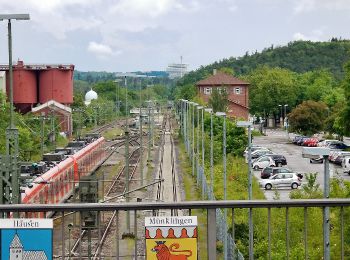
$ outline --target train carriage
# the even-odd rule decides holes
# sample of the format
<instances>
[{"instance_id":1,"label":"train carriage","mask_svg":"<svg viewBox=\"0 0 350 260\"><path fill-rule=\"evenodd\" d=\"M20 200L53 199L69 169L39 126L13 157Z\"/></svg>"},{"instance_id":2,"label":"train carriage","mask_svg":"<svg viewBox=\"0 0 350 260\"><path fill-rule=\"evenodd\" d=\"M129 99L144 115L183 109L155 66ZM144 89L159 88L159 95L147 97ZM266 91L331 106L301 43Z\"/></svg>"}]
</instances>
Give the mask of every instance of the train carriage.
<instances>
[{"instance_id":1,"label":"train carriage","mask_svg":"<svg viewBox=\"0 0 350 260\"><path fill-rule=\"evenodd\" d=\"M99 164L106 156L104 144L106 140L102 137L88 145L73 155L62 161L52 168L35 179L30 187L25 187L22 196L22 203L27 204L43 204L52 203L52 204L64 202L72 194L75 187L75 183L79 183L80 177L90 175L93 170L97 168ZM37 216L44 217L42 213L39 213L34 215Z\"/></svg>"}]
</instances>

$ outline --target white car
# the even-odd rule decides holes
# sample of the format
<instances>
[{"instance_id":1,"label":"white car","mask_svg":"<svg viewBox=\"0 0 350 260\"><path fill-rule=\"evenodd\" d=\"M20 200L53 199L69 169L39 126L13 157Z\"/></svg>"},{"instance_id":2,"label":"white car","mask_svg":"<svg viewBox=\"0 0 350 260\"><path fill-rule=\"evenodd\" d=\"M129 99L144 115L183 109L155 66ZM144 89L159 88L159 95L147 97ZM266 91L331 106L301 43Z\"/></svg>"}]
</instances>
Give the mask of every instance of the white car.
<instances>
[{"instance_id":1,"label":"white car","mask_svg":"<svg viewBox=\"0 0 350 260\"><path fill-rule=\"evenodd\" d=\"M266 167L276 167L275 162L271 157L267 156L262 156L254 161L252 165L253 169L256 170L262 169Z\"/></svg>"},{"instance_id":2,"label":"white car","mask_svg":"<svg viewBox=\"0 0 350 260\"><path fill-rule=\"evenodd\" d=\"M261 148L263 149L256 150L251 153L251 156L252 160L256 159L266 154L272 154L274 153L270 150L266 148ZM247 164L248 161L248 151L245 155L245 160Z\"/></svg>"},{"instance_id":3,"label":"white car","mask_svg":"<svg viewBox=\"0 0 350 260\"><path fill-rule=\"evenodd\" d=\"M268 179L264 179L260 181L259 182L260 187L264 188L267 190L269 190L273 188L289 187L293 189L297 189L301 184L301 178L295 173L279 173L281 174L276 174L271 177Z\"/></svg>"}]
</instances>

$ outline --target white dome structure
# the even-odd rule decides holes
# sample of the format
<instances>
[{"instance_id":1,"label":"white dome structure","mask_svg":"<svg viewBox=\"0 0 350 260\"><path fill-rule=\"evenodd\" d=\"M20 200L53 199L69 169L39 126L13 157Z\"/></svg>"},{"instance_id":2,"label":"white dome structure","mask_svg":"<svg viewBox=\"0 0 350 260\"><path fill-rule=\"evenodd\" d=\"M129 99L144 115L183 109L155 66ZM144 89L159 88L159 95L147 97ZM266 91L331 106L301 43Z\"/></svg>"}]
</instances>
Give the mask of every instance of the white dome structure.
<instances>
[{"instance_id":1,"label":"white dome structure","mask_svg":"<svg viewBox=\"0 0 350 260\"><path fill-rule=\"evenodd\" d=\"M92 100L97 99L98 97L97 93L91 89L91 90L86 93L85 98L85 105L89 105L90 104Z\"/></svg>"}]
</instances>

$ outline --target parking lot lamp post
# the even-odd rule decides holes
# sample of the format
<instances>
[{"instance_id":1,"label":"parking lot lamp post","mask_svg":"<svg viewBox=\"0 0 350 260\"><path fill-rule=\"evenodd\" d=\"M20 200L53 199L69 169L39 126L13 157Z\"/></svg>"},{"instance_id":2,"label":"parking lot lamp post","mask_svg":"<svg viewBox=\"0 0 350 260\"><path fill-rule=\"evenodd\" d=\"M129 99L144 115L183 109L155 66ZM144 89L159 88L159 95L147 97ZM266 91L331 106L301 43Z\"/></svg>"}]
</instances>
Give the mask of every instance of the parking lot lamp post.
<instances>
[{"instance_id":1,"label":"parking lot lamp post","mask_svg":"<svg viewBox=\"0 0 350 260\"><path fill-rule=\"evenodd\" d=\"M315 147L304 147L302 153L302 157L313 159L318 158L321 156L323 157L324 165L324 181L323 196L325 199L329 199L330 187L329 160L330 148ZM330 212L329 207L323 207L323 244L324 254L323 259L330 260Z\"/></svg>"},{"instance_id":2,"label":"parking lot lamp post","mask_svg":"<svg viewBox=\"0 0 350 260\"><path fill-rule=\"evenodd\" d=\"M251 165L252 167L251 156L251 131L252 123L248 121L238 121L237 124L238 127L243 127L248 128L248 199L251 200L253 199L252 186L252 172ZM249 208L249 259L253 259L253 242L254 244L253 237L253 223L252 210L253 209Z\"/></svg>"},{"instance_id":3,"label":"parking lot lamp post","mask_svg":"<svg viewBox=\"0 0 350 260\"><path fill-rule=\"evenodd\" d=\"M200 116L199 112L202 108L203 110L203 106L199 106L195 107L197 108L197 141L196 158L197 176L197 185L200 185L202 178L200 171L199 163L200 153L200 130L201 128L199 123L200 121Z\"/></svg>"},{"instance_id":4,"label":"parking lot lamp post","mask_svg":"<svg viewBox=\"0 0 350 260\"><path fill-rule=\"evenodd\" d=\"M202 117L201 121L202 123L202 127L201 131L202 135L201 138L202 136L202 198L204 201L205 197L205 193L204 195L205 189L206 180L205 175L205 168L204 170L205 164L204 165L205 157L205 147L204 124L204 106L202 109Z\"/></svg>"},{"instance_id":5,"label":"parking lot lamp post","mask_svg":"<svg viewBox=\"0 0 350 260\"><path fill-rule=\"evenodd\" d=\"M213 186L213 180L214 182L213 173L213 110L209 108L207 109L205 109L205 111L210 113L210 190L210 199L212 200L214 199Z\"/></svg>"},{"instance_id":6,"label":"parking lot lamp post","mask_svg":"<svg viewBox=\"0 0 350 260\"><path fill-rule=\"evenodd\" d=\"M288 104L285 104L284 107L284 125L286 132L287 140L289 140L288 125L288 118L286 112L286 110L288 106Z\"/></svg>"},{"instance_id":7,"label":"parking lot lamp post","mask_svg":"<svg viewBox=\"0 0 350 260\"><path fill-rule=\"evenodd\" d=\"M195 107L199 105L198 104L193 102L192 103L192 176L194 176L195 170L195 138L194 133L195 135L194 123L195 111Z\"/></svg>"},{"instance_id":8,"label":"parking lot lamp post","mask_svg":"<svg viewBox=\"0 0 350 260\"><path fill-rule=\"evenodd\" d=\"M284 127L286 127L286 120L287 116L286 115L286 110L288 106L288 104L285 104L284 107L284 118L283 116L284 120Z\"/></svg>"},{"instance_id":9,"label":"parking lot lamp post","mask_svg":"<svg viewBox=\"0 0 350 260\"><path fill-rule=\"evenodd\" d=\"M226 113L222 112L216 112L216 116L221 117L223 117L223 169L224 189L224 200L227 200L227 185L226 166ZM227 208L224 208L224 227L225 225L224 234L224 260L227 260L228 258L228 254L227 235Z\"/></svg>"},{"instance_id":10,"label":"parking lot lamp post","mask_svg":"<svg viewBox=\"0 0 350 260\"><path fill-rule=\"evenodd\" d=\"M185 100L183 102L184 107L183 114L183 119L184 131L183 129L184 133L184 136L185 148L188 153L187 137L187 102L189 101Z\"/></svg>"},{"instance_id":11,"label":"parking lot lamp post","mask_svg":"<svg viewBox=\"0 0 350 260\"><path fill-rule=\"evenodd\" d=\"M280 103L278 106L280 107L280 127L283 128L283 107Z\"/></svg>"}]
</instances>

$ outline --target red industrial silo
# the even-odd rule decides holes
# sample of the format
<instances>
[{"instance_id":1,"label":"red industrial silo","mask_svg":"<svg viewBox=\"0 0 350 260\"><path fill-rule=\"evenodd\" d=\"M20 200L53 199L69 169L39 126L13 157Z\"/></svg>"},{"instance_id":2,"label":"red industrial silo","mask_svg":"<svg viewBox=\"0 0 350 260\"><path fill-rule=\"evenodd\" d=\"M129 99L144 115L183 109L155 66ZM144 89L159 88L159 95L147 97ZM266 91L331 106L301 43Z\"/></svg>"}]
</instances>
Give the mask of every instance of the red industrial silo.
<instances>
[{"instance_id":1,"label":"red industrial silo","mask_svg":"<svg viewBox=\"0 0 350 260\"><path fill-rule=\"evenodd\" d=\"M50 100L54 100L60 103L65 104L73 104L73 70L71 67L67 68L63 67L62 68L58 67L59 68L53 68L46 70L39 71L39 101L41 104L45 103Z\"/></svg>"},{"instance_id":2,"label":"red industrial silo","mask_svg":"<svg viewBox=\"0 0 350 260\"><path fill-rule=\"evenodd\" d=\"M22 67L24 66L15 66L13 69L13 96L14 104L20 112L25 113L31 110L31 107L37 103L37 89L36 72L31 70L27 70ZM9 97L9 73L7 70L6 75L6 90Z\"/></svg>"}]
</instances>

